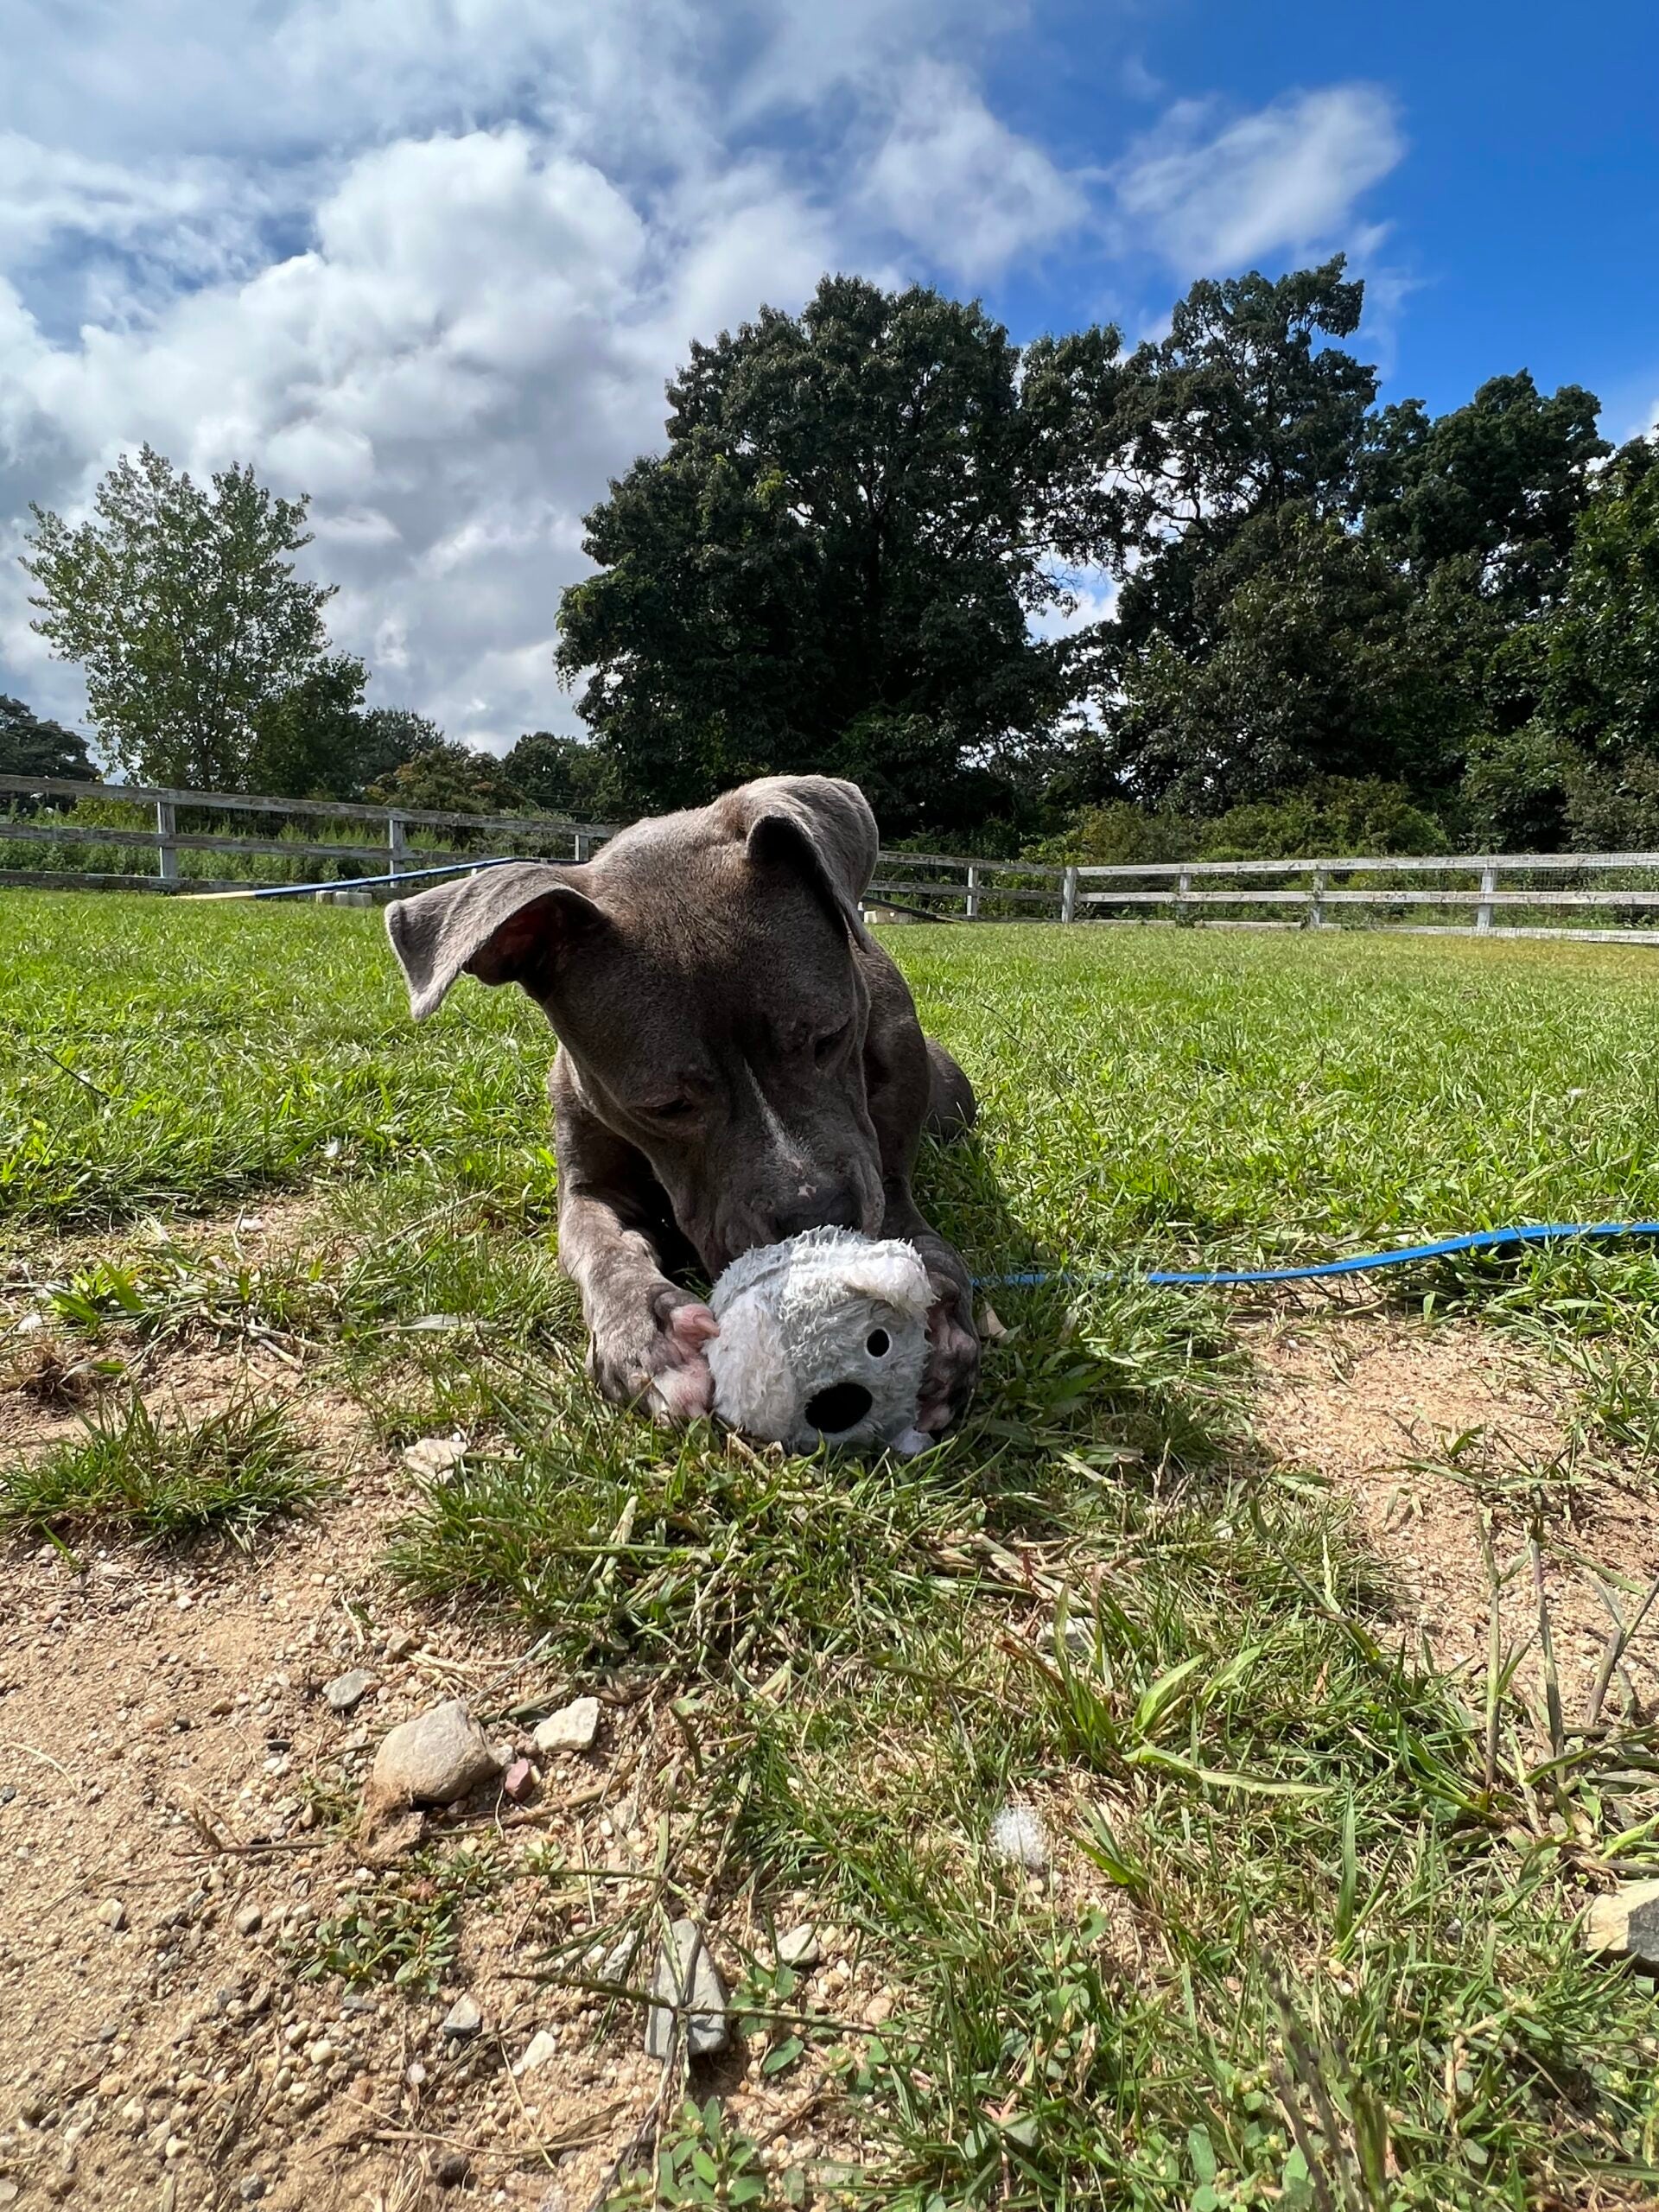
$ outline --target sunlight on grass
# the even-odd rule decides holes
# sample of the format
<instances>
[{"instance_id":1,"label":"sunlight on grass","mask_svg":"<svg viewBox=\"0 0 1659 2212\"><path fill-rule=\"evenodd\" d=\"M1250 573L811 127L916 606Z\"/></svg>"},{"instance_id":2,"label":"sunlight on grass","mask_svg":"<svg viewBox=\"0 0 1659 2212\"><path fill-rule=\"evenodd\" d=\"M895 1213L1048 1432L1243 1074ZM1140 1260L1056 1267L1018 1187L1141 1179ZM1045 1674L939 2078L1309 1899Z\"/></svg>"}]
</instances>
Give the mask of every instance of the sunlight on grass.
<instances>
[{"instance_id":1,"label":"sunlight on grass","mask_svg":"<svg viewBox=\"0 0 1659 2212\"><path fill-rule=\"evenodd\" d=\"M671 1719L674 1757L643 1783L664 1840L652 1910L774 1907L804 1889L893 1987L891 2017L860 2032L752 1961L753 2044L783 2092L811 2055L866 2145L852 2200L915 2212L983 2207L1586 2208L1647 2201L1659 2165L1659 2021L1649 1986L1582 1955L1576 1918L1613 1874L1659 1875L1659 1731L1637 1712L1545 1721L1522 1702L1511 1651L1440 1675L1344 1509L1311 1477L1268 1463L1250 1433L1250 1376L1228 1299L1116 1280L991 1292L1003 1325L969 1419L919 1463L786 1459L698 1428L670 1437L593 1396L575 1299L556 1269L544 1023L518 994L467 988L416 1032L374 915L15 894L0 959L0 1217L17 1252L47 1231L134 1222L90 1256L31 1265L30 1296L101 1375L131 1343L279 1335L359 1404L388 1451L432 1433L465 1440L451 1474L410 1487L387 1534L389 1569L421 1599L537 1638L551 1680L607 1681ZM922 1149L920 1200L984 1276L1026 1267L1277 1262L1511 1220L1659 1215L1659 961L1625 949L1077 929L895 930L925 1020L971 1072L984 1110L971 1141ZM1430 1317L1452 1305L1547 1351L1576 1406L1566 1457L1480 1473L1482 1508L1548 1541L1562 1487L1618 1450L1624 1482L1645 1484L1659 1428L1659 1268L1647 1252L1581 1249L1437 1262L1376 1292ZM318 1497L302 1452L268 1411L163 1427L133 1406L0 1482L0 1516L34 1534L238 1532ZM445 1971L475 1871L440 1852L417 1882L395 1874L333 1897L293 1940L306 1974L429 1988ZM556 1929L540 1971L581 1984L594 1932L567 1871L533 1857L513 1866ZM694 2106L664 2136L664 2173L760 2185L749 2147ZM289 1187L315 1199L288 1243L257 1252L187 1217ZM1035 1880L999 1862L988 1839L1010 1797L1039 1808L1056 1864Z\"/></svg>"}]
</instances>

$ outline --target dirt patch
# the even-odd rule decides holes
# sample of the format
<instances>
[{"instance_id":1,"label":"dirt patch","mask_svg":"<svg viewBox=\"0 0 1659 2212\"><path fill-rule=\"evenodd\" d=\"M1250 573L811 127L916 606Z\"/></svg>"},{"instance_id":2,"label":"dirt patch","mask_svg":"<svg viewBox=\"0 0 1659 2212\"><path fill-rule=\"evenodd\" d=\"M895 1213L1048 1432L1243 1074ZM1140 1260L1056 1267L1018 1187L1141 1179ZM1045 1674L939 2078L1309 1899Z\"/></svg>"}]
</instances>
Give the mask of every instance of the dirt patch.
<instances>
[{"instance_id":1,"label":"dirt patch","mask_svg":"<svg viewBox=\"0 0 1659 2212\"><path fill-rule=\"evenodd\" d=\"M370 1867L349 1817L386 1729L445 1696L465 1695L502 1743L529 1750L529 1719L512 1707L571 1690L526 1660L527 1637L485 1621L421 1612L380 1569L387 1528L409 1502L409 1480L359 1407L330 1386L327 1363L284 1362L265 1346L190 1340L135 1349L123 1376L163 1420L175 1406L198 1419L245 1393L283 1402L296 1432L342 1486L321 1516L264 1539L254 1554L91 1544L73 1564L48 1542L0 1546L0 2178L17 2183L22 2204L67 2196L102 2207L418 2208L446 2202L461 2174L486 2201L587 2212L615 2158L656 2110L664 2073L641 2050L641 2009L537 1980L549 1945L604 1930L654 1882L659 1815L685 1746L671 1723L647 1706L609 1707L593 1754L553 1759L522 1808L490 1787L471 1808L429 1823L429 1863ZM454 1919L453 1950L433 1991L344 1979L334 1968L356 1912L441 1890L466 1853L484 1870ZM709 2063L734 2126L762 2141L768 2163L857 2153L823 2118L824 2082L811 2058L773 2084L760 2075L759 2050ZM33 1451L77 1428L78 1409L24 1386L0 1394L0 1449ZM881 2012L875 1974L834 1945L802 1989L805 2002L855 2019ZM730 1986L768 1939L753 1899L709 1933ZM323 1686L357 1668L372 1683L353 1711L332 1711ZM483 2015L474 2037L446 2037L441 2023L462 1991ZM511 2069L540 2033L552 2055L520 2079ZM576 1890L549 1866L596 1870ZM700 1846L676 1828L676 1858Z\"/></svg>"},{"instance_id":2,"label":"dirt patch","mask_svg":"<svg viewBox=\"0 0 1659 2212\"><path fill-rule=\"evenodd\" d=\"M1538 1598L1523 1547L1535 1515L1541 1535L1543 1580L1568 1720L1586 1709L1613 1623L1596 1582L1604 1579L1627 1618L1659 1564L1659 1497L1644 1470L1587 1449L1575 1424L1575 1391L1567 1376L1503 1332L1461 1322L1415 1323L1391 1316L1336 1310L1278 1319L1245 1332L1258 1371L1257 1434L1278 1462L1319 1473L1348 1502L1400 1590L1402 1615L1425 1638L1438 1665L1485 1668L1491 1591L1480 1541L1483 1512L1490 1516L1502 1585L1500 1618L1506 1643L1535 1643L1521 1669L1522 1686L1538 1694ZM1610 1711L1635 1700L1648 1713L1659 1708L1659 1621L1653 1615L1610 1692Z\"/></svg>"}]
</instances>

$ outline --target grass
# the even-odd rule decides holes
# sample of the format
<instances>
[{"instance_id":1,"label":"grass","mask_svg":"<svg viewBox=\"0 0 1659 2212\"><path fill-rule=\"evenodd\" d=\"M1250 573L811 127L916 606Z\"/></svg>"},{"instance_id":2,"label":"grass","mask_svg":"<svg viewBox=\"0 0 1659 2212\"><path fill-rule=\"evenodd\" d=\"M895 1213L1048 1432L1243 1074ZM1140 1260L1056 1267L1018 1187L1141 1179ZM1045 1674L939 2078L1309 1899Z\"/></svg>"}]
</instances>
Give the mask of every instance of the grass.
<instances>
[{"instance_id":1,"label":"grass","mask_svg":"<svg viewBox=\"0 0 1659 2212\"><path fill-rule=\"evenodd\" d=\"M274 1519L316 1507L334 1485L313 1467L280 1408L240 1401L200 1419L162 1420L134 1395L116 1408L100 1407L83 1421L83 1435L0 1470L0 1526L44 1534L66 1545L92 1535L120 1534L161 1544L219 1534L245 1547L259 1529Z\"/></svg>"},{"instance_id":2,"label":"grass","mask_svg":"<svg viewBox=\"0 0 1659 2212\"><path fill-rule=\"evenodd\" d=\"M1116 1280L992 1294L1005 1325L969 1422L918 1466L849 1468L757 1454L700 1430L672 1440L595 1402L582 1377L580 1317L554 1263L543 1025L517 995L468 988L416 1032L373 915L11 893L0 959L0 1228L43 1319L110 1364L130 1340L267 1336L308 1349L394 1445L454 1429L469 1440L459 1468L419 1491L388 1540L394 1569L417 1592L531 1624L560 1676L611 1675L668 1705L683 1751L660 1777L663 1853L652 1910L809 1890L897 1992L893 2016L872 2036L812 2014L757 1960L747 1985L778 2074L824 2063L867 2149L846 2190L887 2207L1510 2207L1648 2202L1659 2173L1659 2017L1645 1985L1580 1953L1575 1916L1613 1873L1659 1874L1659 1736L1641 1717L1530 1709L1511 1648L1452 1676L1408 1647L1383 1573L1333 1498L1251 1444L1249 1374L1225 1300ZM983 1275L1035 1264L1272 1263L1514 1220L1659 1215L1658 962L1630 949L1026 928L893 932L925 1020L963 1059L984 1104L977 1138L921 1161L924 1203ZM1612 1450L1638 1484L1659 1440L1659 1283L1651 1254L1609 1248L1437 1262L1378 1294L1520 1332L1554 1362L1578 1411L1565 1456L1530 1465L1455 1439L1442 1460L1491 1516L1493 1576L1522 1576ZM443 1854L361 1891L299 1940L308 1971L432 1984L473 1878ZM113 1441L4 1478L26 1525L73 1532L89 1497L124 1511L122 1470L185 1448L130 1414ZM777 2202L747 2145L692 2107L617 2201ZM1038 1808L1058 1853L1055 1881L1031 1884L991 1853L993 1815L1012 1797ZM288 1191L313 1210L257 1260L210 1215ZM563 1926L545 1971L578 1976L595 1934L552 1866L536 1873Z\"/></svg>"}]
</instances>

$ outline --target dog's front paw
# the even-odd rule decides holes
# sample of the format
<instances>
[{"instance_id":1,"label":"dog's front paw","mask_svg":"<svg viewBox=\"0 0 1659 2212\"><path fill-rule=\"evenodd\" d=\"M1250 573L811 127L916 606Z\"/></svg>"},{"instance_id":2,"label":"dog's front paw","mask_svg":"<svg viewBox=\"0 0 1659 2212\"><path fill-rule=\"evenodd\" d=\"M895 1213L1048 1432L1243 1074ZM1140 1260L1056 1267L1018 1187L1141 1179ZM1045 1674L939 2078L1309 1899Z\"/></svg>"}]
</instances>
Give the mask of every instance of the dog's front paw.
<instances>
[{"instance_id":1,"label":"dog's front paw","mask_svg":"<svg viewBox=\"0 0 1659 2212\"><path fill-rule=\"evenodd\" d=\"M927 1320L929 1351L920 1388L918 1427L931 1434L938 1435L965 1413L976 1389L980 1363L980 1341L972 1319L971 1293L953 1277L930 1268L930 1281L938 1297Z\"/></svg>"},{"instance_id":2,"label":"dog's front paw","mask_svg":"<svg viewBox=\"0 0 1659 2212\"><path fill-rule=\"evenodd\" d=\"M589 1346L588 1370L602 1394L614 1402L639 1406L660 1424L668 1425L709 1415L713 1410L714 1383L703 1347L719 1333L719 1325L708 1306L666 1281L652 1290L645 1312L596 1326Z\"/></svg>"}]
</instances>

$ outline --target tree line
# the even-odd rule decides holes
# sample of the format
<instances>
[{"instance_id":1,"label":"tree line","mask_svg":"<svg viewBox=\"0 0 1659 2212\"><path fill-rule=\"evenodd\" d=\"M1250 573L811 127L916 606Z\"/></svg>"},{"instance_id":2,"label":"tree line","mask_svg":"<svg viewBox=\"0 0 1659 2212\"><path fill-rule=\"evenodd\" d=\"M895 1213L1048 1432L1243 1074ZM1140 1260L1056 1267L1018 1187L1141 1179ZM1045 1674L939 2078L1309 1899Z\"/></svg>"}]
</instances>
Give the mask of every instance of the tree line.
<instances>
[{"instance_id":1,"label":"tree line","mask_svg":"<svg viewBox=\"0 0 1659 2212\"><path fill-rule=\"evenodd\" d=\"M1490 379L1462 406L1435 416L1417 399L1379 405L1377 371L1351 349L1364 295L1338 257L1311 270L1194 284L1162 338L1128 348L1110 325L1016 346L977 302L827 276L799 315L772 310L691 352L671 385L664 448L638 459L584 520L592 573L562 594L556 664L576 694L586 740L533 733L499 760L454 743L416 713L363 706L366 669L328 645L326 588L296 573L307 511L233 467L200 488L149 449L112 469L79 530L38 509L27 553L41 634L85 670L91 720L108 761L139 780L495 811L524 805L604 820L692 803L756 773L810 770L852 776L869 791L890 839L1127 860L1332 849L1598 849L1659 846L1659 448L1640 439L1613 453L1582 386L1542 393L1524 369ZM0 708L0 759L27 710Z\"/></svg>"}]
</instances>

